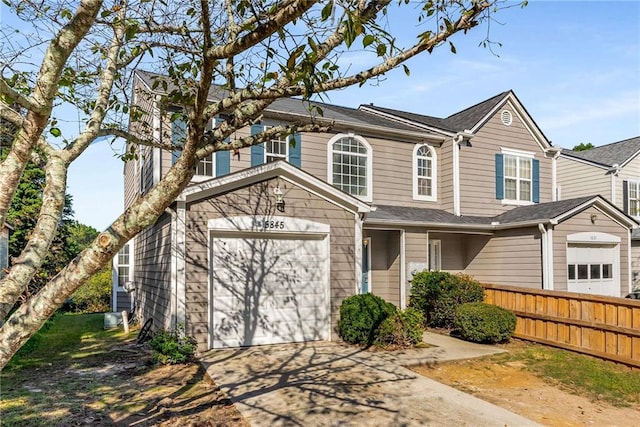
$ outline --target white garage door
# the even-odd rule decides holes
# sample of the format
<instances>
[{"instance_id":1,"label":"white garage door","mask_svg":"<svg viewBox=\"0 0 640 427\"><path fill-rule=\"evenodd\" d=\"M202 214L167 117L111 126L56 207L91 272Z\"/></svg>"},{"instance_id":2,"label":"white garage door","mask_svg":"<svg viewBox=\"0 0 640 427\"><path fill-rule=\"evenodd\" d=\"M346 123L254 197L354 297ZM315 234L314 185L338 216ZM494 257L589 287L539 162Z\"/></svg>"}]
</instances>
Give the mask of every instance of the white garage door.
<instances>
[{"instance_id":1,"label":"white garage door","mask_svg":"<svg viewBox=\"0 0 640 427\"><path fill-rule=\"evenodd\" d=\"M616 244L590 244L570 243L567 248L568 282L568 290L572 292L576 292L600 295L615 296L620 296L620 289L618 259L619 246Z\"/></svg>"},{"instance_id":2,"label":"white garage door","mask_svg":"<svg viewBox=\"0 0 640 427\"><path fill-rule=\"evenodd\" d=\"M330 329L328 303L328 262L327 237L306 237L270 236L266 238L247 233L242 237L212 237L212 348L233 347L329 339Z\"/></svg>"}]
</instances>

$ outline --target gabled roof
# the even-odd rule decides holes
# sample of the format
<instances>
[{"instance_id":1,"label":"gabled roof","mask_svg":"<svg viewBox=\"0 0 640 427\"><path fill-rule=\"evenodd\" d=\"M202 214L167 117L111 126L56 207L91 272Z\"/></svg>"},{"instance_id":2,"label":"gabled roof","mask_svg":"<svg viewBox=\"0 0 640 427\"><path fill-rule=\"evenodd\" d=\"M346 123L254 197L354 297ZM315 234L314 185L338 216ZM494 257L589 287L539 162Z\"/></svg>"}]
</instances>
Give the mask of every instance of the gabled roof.
<instances>
[{"instance_id":1,"label":"gabled roof","mask_svg":"<svg viewBox=\"0 0 640 427\"><path fill-rule=\"evenodd\" d=\"M451 132L457 132L467 130L472 128L480 121L497 105L503 100L510 91L506 91L445 118L441 118L398 110L376 106L372 104L366 105L361 105L359 108L365 111L380 112L392 116L399 117L408 121L422 124L431 127Z\"/></svg>"},{"instance_id":2,"label":"gabled roof","mask_svg":"<svg viewBox=\"0 0 640 427\"><path fill-rule=\"evenodd\" d=\"M263 117L267 118L287 120L314 120L321 123L329 123L347 128L351 127L379 132L398 133L412 136L419 139L427 139L441 141L442 137L438 134L429 132L420 127L364 112L356 109L314 101L306 101L299 98L281 98L276 100L264 110ZM150 91L161 94L168 93L177 88L167 76L142 70L135 70L137 75ZM216 85L212 85L208 97L210 101L217 101L229 95L228 91ZM158 81L166 81L167 86L166 91L160 84L153 89L154 84Z\"/></svg>"},{"instance_id":3,"label":"gabled roof","mask_svg":"<svg viewBox=\"0 0 640 427\"><path fill-rule=\"evenodd\" d=\"M581 159L599 165L610 167L617 165L622 167L635 158L640 155L640 136L631 138L583 151L563 150L561 155L572 158Z\"/></svg>"},{"instance_id":4,"label":"gabled roof","mask_svg":"<svg viewBox=\"0 0 640 427\"><path fill-rule=\"evenodd\" d=\"M605 199L599 196L588 196L578 198L516 207L504 213L491 217L467 216L457 216L445 211L437 209L403 207L384 205L376 205L375 210L367 215L366 223L380 224L417 225L436 227L444 227L466 229L474 229L480 231L487 231L530 226L535 226L539 224L556 224L593 205L597 206L605 211L619 222L629 227L637 226L636 222Z\"/></svg>"},{"instance_id":5,"label":"gabled roof","mask_svg":"<svg viewBox=\"0 0 640 427\"><path fill-rule=\"evenodd\" d=\"M376 106L372 104L359 106L361 110L391 118L395 118L406 123L414 123L433 131L439 131L450 134L469 131L474 133L480 128L503 106L510 100L516 112L530 130L543 150L550 148L551 144L512 90L509 90L498 94L490 98L447 117L441 118L413 113Z\"/></svg>"},{"instance_id":6,"label":"gabled roof","mask_svg":"<svg viewBox=\"0 0 640 427\"><path fill-rule=\"evenodd\" d=\"M214 178L188 186L178 197L176 201L189 203L204 199L257 183L278 177L293 183L312 192L344 209L365 213L371 210L370 205L314 176L298 168L283 160L279 160L239 171L225 176Z\"/></svg>"}]
</instances>

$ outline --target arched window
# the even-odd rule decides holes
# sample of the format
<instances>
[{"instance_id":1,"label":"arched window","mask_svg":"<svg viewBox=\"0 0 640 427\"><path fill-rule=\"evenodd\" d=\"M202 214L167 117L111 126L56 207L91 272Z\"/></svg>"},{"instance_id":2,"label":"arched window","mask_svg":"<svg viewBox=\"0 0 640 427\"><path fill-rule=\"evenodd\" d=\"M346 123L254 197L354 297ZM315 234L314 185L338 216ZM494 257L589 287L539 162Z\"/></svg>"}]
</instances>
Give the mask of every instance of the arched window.
<instances>
[{"instance_id":1,"label":"arched window","mask_svg":"<svg viewBox=\"0 0 640 427\"><path fill-rule=\"evenodd\" d=\"M347 193L360 198L365 201L372 201L372 169L371 148L365 139L358 136L340 134L329 140L328 151L328 179L329 183Z\"/></svg>"},{"instance_id":2,"label":"arched window","mask_svg":"<svg viewBox=\"0 0 640 427\"><path fill-rule=\"evenodd\" d=\"M413 191L414 199L418 200L435 201L437 197L437 185L436 154L434 148L425 144L415 146L413 154Z\"/></svg>"}]
</instances>

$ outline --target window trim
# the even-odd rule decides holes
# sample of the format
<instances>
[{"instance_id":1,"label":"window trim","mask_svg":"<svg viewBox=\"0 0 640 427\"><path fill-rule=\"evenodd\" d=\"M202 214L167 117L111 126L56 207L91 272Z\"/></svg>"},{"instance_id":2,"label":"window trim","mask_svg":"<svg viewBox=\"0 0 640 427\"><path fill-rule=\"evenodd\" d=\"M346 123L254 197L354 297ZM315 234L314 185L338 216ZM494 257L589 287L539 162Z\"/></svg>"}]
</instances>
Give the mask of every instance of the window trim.
<instances>
[{"instance_id":1,"label":"window trim","mask_svg":"<svg viewBox=\"0 0 640 427\"><path fill-rule=\"evenodd\" d=\"M366 157L367 162L366 169L367 177L366 175L367 196L350 195L366 202L373 202L373 163L372 148L370 144L362 137L349 132L350 133L342 133L334 135L327 143L327 182L334 187L333 178L333 144L344 138L352 138L361 143L365 146L367 152Z\"/></svg>"},{"instance_id":2,"label":"window trim","mask_svg":"<svg viewBox=\"0 0 640 427\"><path fill-rule=\"evenodd\" d=\"M638 204L640 204L640 179L627 179L627 185L626 204L628 208L626 213L633 218L640 219L640 207L637 215L633 215L631 212L631 205L632 201L637 201ZM636 186L637 198L631 199L631 186Z\"/></svg>"},{"instance_id":3,"label":"window trim","mask_svg":"<svg viewBox=\"0 0 640 427\"><path fill-rule=\"evenodd\" d=\"M113 261L114 267L114 274L115 276L114 280L116 287L117 291L126 291L124 287L120 285L120 275L119 271L120 267L128 267L128 282L134 282L134 264L135 260L134 256L134 242L135 241L131 240L125 244L116 254ZM128 255L128 264L120 264L120 253L126 246L129 252Z\"/></svg>"},{"instance_id":4,"label":"window trim","mask_svg":"<svg viewBox=\"0 0 640 427\"><path fill-rule=\"evenodd\" d=\"M427 263L429 271L442 271L442 244L440 239L429 239L428 244ZM437 257L436 261L437 261L435 268L436 269L432 268L432 252L436 252Z\"/></svg>"},{"instance_id":5,"label":"window trim","mask_svg":"<svg viewBox=\"0 0 640 427\"><path fill-rule=\"evenodd\" d=\"M415 145L412 153L412 157L413 197L414 200L429 201L437 201L437 156L435 148L428 144L423 143ZM420 195L419 190L418 181L420 177L418 175L418 150L423 147L427 147L431 154L431 171L432 195Z\"/></svg>"},{"instance_id":6,"label":"window trim","mask_svg":"<svg viewBox=\"0 0 640 427\"><path fill-rule=\"evenodd\" d=\"M285 153L284 157L280 155L275 155L269 152L268 148L270 143L272 143L277 138L272 138L264 142L263 159L263 164L269 163L267 159L270 156L278 159L272 161L284 160L289 162L290 150L290 139L294 136L288 135L283 138L281 137L277 137L278 142L285 142ZM265 126L266 131L274 126Z\"/></svg>"},{"instance_id":7,"label":"window trim","mask_svg":"<svg viewBox=\"0 0 640 427\"><path fill-rule=\"evenodd\" d=\"M534 170L533 172L534 165L535 153L513 149L501 147L501 153L503 156L503 197L500 202L504 205L526 206L535 204L534 199ZM518 160L517 165L517 172L519 176L520 165L519 159L525 159L529 160L530 164L531 178L529 178L530 186L530 200L510 199L506 197L506 181L507 177L505 172L506 156L514 157ZM518 175L516 178L516 197L518 197L520 192L520 185L521 179Z\"/></svg>"}]
</instances>

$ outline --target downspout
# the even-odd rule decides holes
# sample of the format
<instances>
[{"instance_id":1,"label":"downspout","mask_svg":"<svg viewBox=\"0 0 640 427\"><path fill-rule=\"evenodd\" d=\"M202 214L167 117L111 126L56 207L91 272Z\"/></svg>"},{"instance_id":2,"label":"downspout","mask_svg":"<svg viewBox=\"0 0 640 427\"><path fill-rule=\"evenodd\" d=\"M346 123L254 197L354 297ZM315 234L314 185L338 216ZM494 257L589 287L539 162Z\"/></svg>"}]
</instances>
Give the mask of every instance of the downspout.
<instances>
[{"instance_id":1,"label":"downspout","mask_svg":"<svg viewBox=\"0 0 640 427\"><path fill-rule=\"evenodd\" d=\"M557 160L560 154L562 149L553 147L553 148L546 149L548 153L552 153L552 201L557 201L558 199L557 171Z\"/></svg>"},{"instance_id":2,"label":"downspout","mask_svg":"<svg viewBox=\"0 0 640 427\"><path fill-rule=\"evenodd\" d=\"M541 242L542 246L541 250L542 256L542 289L544 290L548 289L548 272L547 249L547 231L545 227L542 223L538 223L538 227L541 234Z\"/></svg>"},{"instance_id":3,"label":"downspout","mask_svg":"<svg viewBox=\"0 0 640 427\"><path fill-rule=\"evenodd\" d=\"M453 213L457 216L461 216L460 189L460 144L465 141L469 141L474 135L469 130L465 130L457 133L453 138L452 154L453 168Z\"/></svg>"},{"instance_id":4,"label":"downspout","mask_svg":"<svg viewBox=\"0 0 640 427\"><path fill-rule=\"evenodd\" d=\"M177 233L177 212L171 208L167 207L164 212L171 215L171 240L170 247L171 245L170 256L170 287L171 291L170 306L170 314L171 312L169 330L175 330L178 323L177 314L177 308L178 304L177 300L178 296L177 287L177 254L174 245L176 241Z\"/></svg>"},{"instance_id":5,"label":"downspout","mask_svg":"<svg viewBox=\"0 0 640 427\"><path fill-rule=\"evenodd\" d=\"M618 164L614 164L608 171L610 174L610 183L611 189L610 187L611 194L610 199L612 204L616 205L616 179L618 175L620 170L620 166Z\"/></svg>"}]
</instances>

